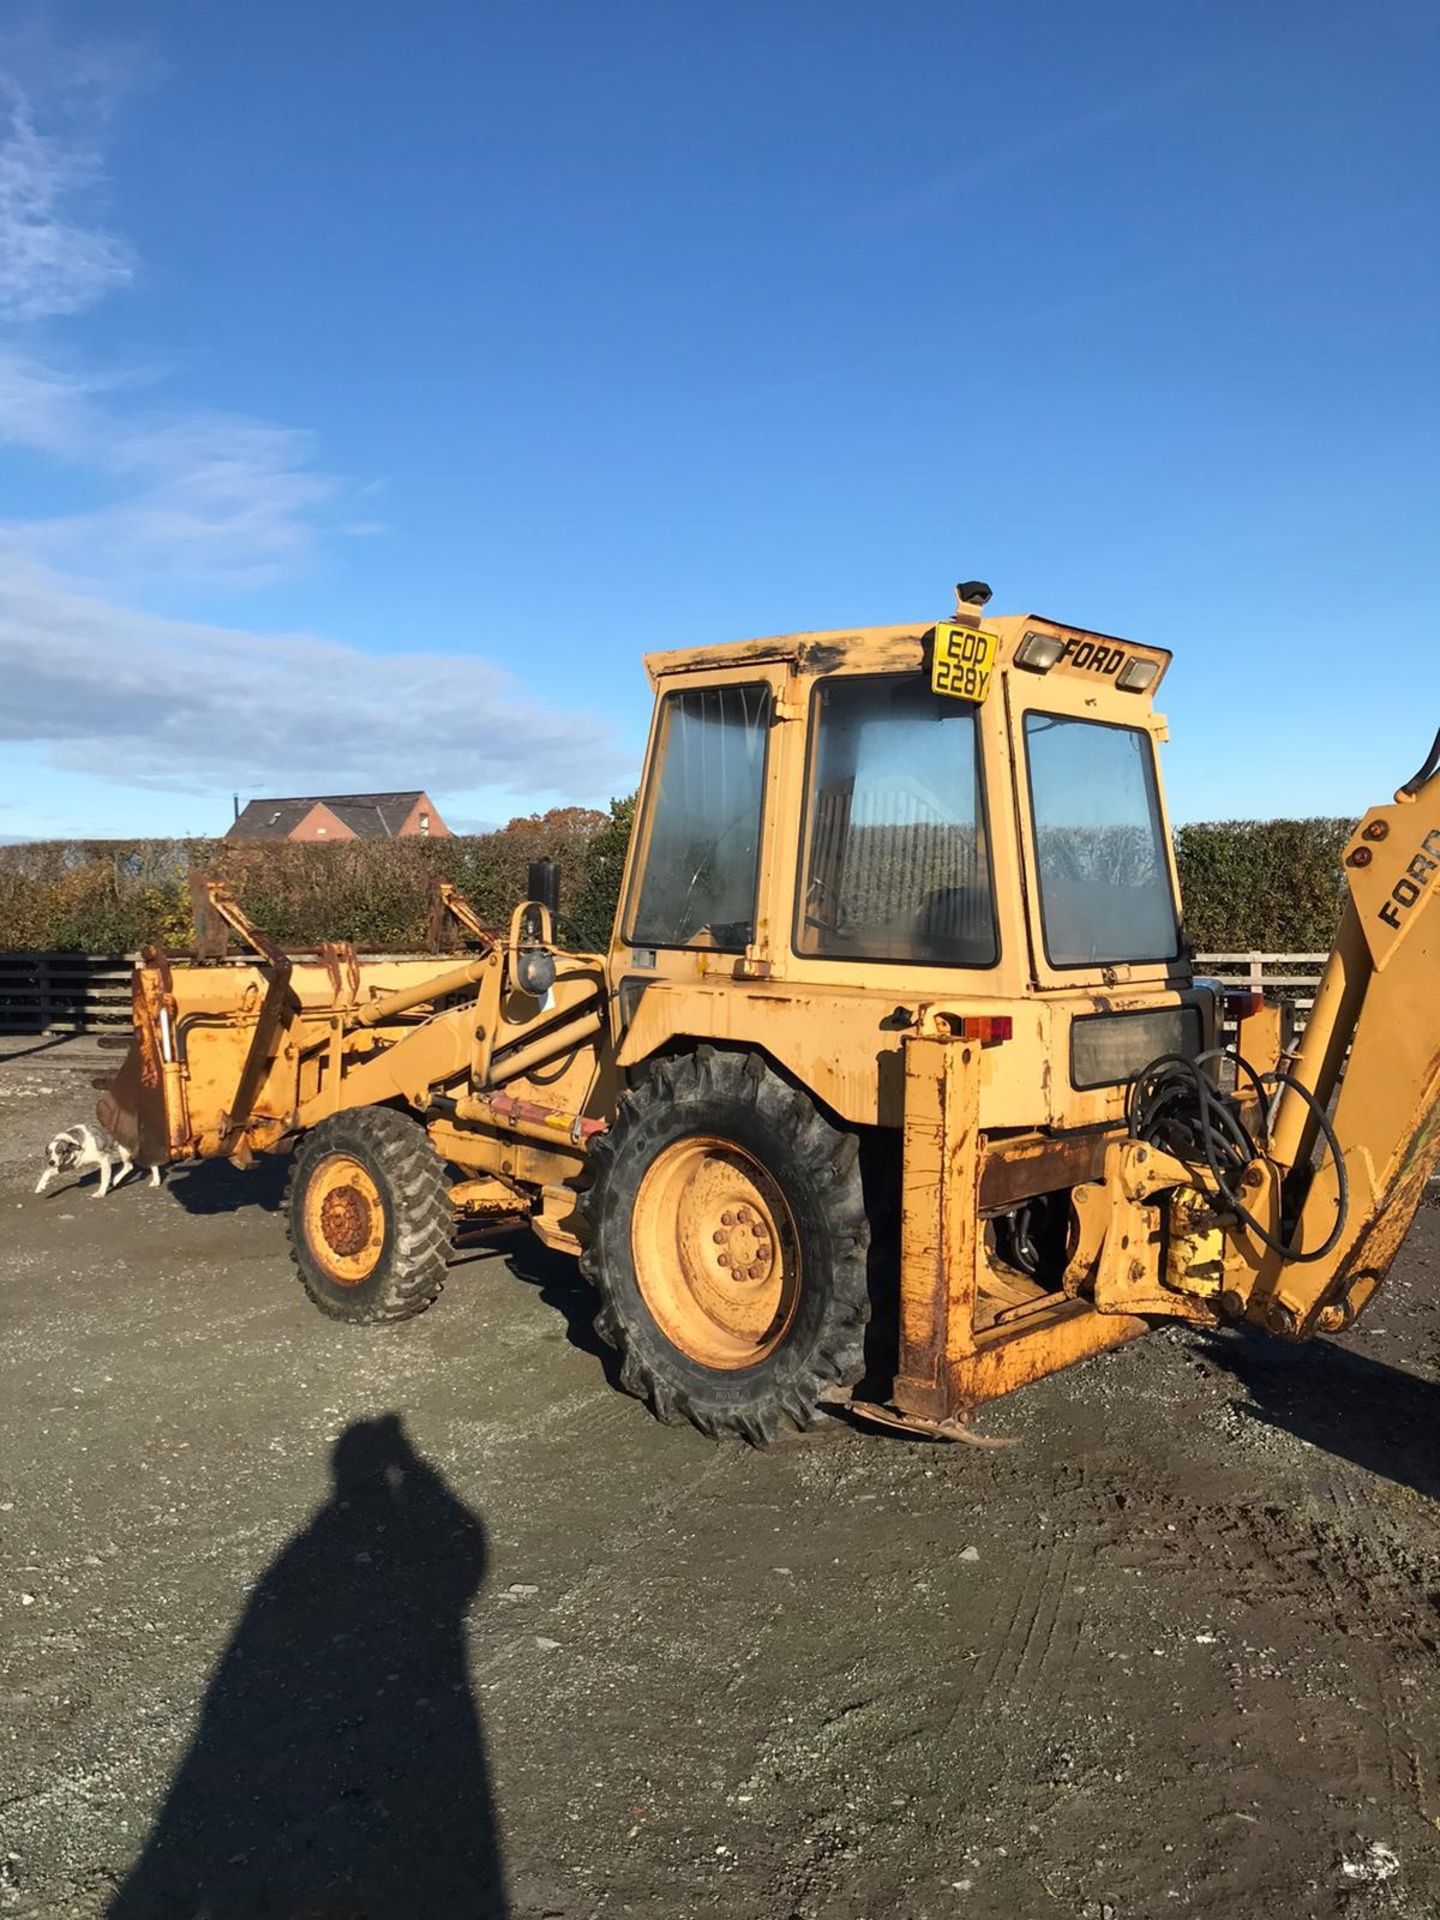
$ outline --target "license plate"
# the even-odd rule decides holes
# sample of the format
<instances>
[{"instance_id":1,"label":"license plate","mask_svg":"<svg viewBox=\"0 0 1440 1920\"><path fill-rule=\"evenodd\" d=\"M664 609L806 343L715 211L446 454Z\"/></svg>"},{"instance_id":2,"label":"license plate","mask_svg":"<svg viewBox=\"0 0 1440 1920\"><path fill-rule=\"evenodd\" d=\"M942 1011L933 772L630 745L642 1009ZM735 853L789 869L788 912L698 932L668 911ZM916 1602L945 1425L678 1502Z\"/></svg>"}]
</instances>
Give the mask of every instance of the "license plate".
<instances>
[{"instance_id":1,"label":"license plate","mask_svg":"<svg viewBox=\"0 0 1440 1920\"><path fill-rule=\"evenodd\" d=\"M998 645L998 635L966 626L944 624L936 626L931 668L931 686L936 693L980 703L986 699L990 690Z\"/></svg>"}]
</instances>

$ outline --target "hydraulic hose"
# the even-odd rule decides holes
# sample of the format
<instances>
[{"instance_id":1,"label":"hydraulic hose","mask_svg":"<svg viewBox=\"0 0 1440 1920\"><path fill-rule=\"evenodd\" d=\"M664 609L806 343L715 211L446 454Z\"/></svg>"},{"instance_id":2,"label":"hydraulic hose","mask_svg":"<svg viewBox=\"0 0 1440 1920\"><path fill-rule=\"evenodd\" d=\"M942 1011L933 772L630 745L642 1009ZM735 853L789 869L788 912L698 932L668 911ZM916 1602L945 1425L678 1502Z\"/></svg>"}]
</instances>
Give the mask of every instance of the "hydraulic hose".
<instances>
[{"instance_id":1,"label":"hydraulic hose","mask_svg":"<svg viewBox=\"0 0 1440 1920\"><path fill-rule=\"evenodd\" d=\"M1202 1159L1224 1204L1263 1245L1289 1263L1305 1264L1321 1260L1337 1246L1348 1218L1349 1198L1347 1171L1332 1124L1314 1093L1291 1074L1279 1070L1258 1074L1237 1050L1220 1048L1193 1058L1176 1054L1162 1055L1136 1075L1127 1092L1127 1127L1131 1136L1191 1162ZM1247 1167L1268 1157L1268 1091L1284 1088L1305 1104L1336 1168L1336 1219L1326 1239L1317 1248L1301 1251L1275 1238L1244 1204L1237 1189ZM1241 1119L1237 1100L1225 1095L1203 1068L1217 1059L1231 1060L1256 1091L1261 1137L1258 1143Z\"/></svg>"}]
</instances>

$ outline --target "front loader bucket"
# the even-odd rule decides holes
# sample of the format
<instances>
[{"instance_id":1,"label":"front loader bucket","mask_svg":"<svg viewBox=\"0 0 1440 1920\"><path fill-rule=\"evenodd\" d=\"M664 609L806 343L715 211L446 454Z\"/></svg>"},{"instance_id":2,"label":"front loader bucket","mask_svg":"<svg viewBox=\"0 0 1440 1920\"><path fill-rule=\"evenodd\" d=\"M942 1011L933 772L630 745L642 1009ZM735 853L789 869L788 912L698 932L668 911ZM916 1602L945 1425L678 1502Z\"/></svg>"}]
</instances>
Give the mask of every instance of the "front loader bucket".
<instances>
[{"instance_id":1,"label":"front loader bucket","mask_svg":"<svg viewBox=\"0 0 1440 1920\"><path fill-rule=\"evenodd\" d=\"M474 1011L463 1007L431 1022L420 1010L470 985L493 962L486 956L449 968L435 958L360 961L348 947L327 947L294 956L250 930L251 945L264 948L256 961L172 959L159 947L145 949L132 984L133 1043L115 1075L101 1090L97 1113L103 1125L145 1165L223 1157L245 1166L257 1152L272 1151L288 1132L346 1104L406 1097L427 1085L372 1071L404 1055L401 1041L421 1039L430 1069L456 1076L467 1067L474 1045ZM347 1032L356 1043L347 1101L339 1094L340 1048ZM369 1070L375 1083L357 1096L358 1076ZM313 1103L311 1117L298 1119L305 1102Z\"/></svg>"},{"instance_id":2,"label":"front loader bucket","mask_svg":"<svg viewBox=\"0 0 1440 1920\"><path fill-rule=\"evenodd\" d=\"M147 1085L141 1040L137 1037L131 1044L115 1076L103 1087L95 1109L100 1124L142 1165L163 1165L172 1157L167 1137L163 1089L157 1078Z\"/></svg>"},{"instance_id":3,"label":"front loader bucket","mask_svg":"<svg viewBox=\"0 0 1440 1920\"><path fill-rule=\"evenodd\" d=\"M183 1100L183 1094L174 1076L166 1064L174 1051L166 1036L173 1035L175 1012L168 961L155 950L147 950L134 974L132 984L132 1041L119 1068L108 1084L102 1082L96 1113L100 1124L144 1166L163 1166L179 1156L188 1132L182 1114L171 1114L170 1102Z\"/></svg>"}]
</instances>

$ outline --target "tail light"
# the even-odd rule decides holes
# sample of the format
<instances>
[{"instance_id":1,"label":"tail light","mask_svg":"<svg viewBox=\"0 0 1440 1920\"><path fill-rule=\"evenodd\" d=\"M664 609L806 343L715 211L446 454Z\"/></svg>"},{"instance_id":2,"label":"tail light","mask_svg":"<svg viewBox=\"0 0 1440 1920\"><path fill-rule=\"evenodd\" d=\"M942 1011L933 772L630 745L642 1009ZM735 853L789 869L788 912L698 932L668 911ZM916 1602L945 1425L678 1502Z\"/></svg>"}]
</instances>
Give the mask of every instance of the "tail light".
<instances>
[{"instance_id":1,"label":"tail light","mask_svg":"<svg viewBox=\"0 0 1440 1920\"><path fill-rule=\"evenodd\" d=\"M1252 1018L1261 1011L1265 1003L1263 993L1243 991L1227 991L1223 997L1223 1005L1226 1018L1233 1021Z\"/></svg>"},{"instance_id":2,"label":"tail light","mask_svg":"<svg viewBox=\"0 0 1440 1920\"><path fill-rule=\"evenodd\" d=\"M996 1044L1010 1040L1013 1035L1013 1017L1006 1015L964 1016L959 1023L960 1038L984 1045Z\"/></svg>"}]
</instances>

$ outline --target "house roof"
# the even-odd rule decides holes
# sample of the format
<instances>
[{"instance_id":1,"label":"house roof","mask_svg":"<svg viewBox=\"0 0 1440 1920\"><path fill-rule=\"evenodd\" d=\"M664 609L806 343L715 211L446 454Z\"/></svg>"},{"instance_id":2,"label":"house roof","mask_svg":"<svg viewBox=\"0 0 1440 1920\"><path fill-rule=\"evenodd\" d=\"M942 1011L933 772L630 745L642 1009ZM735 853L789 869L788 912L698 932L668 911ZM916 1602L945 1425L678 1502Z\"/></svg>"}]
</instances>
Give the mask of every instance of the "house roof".
<instances>
[{"instance_id":1,"label":"house roof","mask_svg":"<svg viewBox=\"0 0 1440 1920\"><path fill-rule=\"evenodd\" d=\"M266 798L251 800L225 836L230 839L275 840L287 838L316 805L323 805L359 838L388 838L396 836L417 803L426 797L423 790L414 790L340 795L320 795Z\"/></svg>"}]
</instances>

